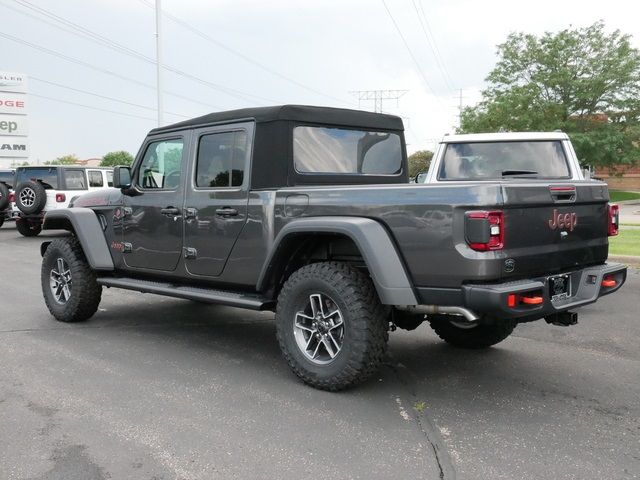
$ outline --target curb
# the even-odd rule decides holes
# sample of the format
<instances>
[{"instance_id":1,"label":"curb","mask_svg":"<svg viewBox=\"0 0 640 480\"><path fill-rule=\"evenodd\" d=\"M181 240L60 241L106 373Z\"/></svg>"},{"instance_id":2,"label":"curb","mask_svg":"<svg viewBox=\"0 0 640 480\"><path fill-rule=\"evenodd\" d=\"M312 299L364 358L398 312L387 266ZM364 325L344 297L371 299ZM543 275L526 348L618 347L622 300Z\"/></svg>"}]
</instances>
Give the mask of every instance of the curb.
<instances>
[{"instance_id":1,"label":"curb","mask_svg":"<svg viewBox=\"0 0 640 480\"><path fill-rule=\"evenodd\" d=\"M608 260L612 261L626 264L633 267L640 268L640 256L613 255L609 255Z\"/></svg>"}]
</instances>

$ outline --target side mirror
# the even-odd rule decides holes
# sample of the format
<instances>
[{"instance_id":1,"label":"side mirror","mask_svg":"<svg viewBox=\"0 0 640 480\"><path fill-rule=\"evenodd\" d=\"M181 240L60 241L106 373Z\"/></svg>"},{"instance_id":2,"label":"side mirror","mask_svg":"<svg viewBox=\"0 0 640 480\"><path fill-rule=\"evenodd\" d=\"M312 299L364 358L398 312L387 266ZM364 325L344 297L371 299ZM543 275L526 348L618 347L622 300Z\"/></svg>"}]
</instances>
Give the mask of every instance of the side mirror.
<instances>
[{"instance_id":1,"label":"side mirror","mask_svg":"<svg viewBox=\"0 0 640 480\"><path fill-rule=\"evenodd\" d=\"M115 188L126 189L130 188L132 183L131 174L131 168L124 166L115 166L113 172L113 184Z\"/></svg>"}]
</instances>

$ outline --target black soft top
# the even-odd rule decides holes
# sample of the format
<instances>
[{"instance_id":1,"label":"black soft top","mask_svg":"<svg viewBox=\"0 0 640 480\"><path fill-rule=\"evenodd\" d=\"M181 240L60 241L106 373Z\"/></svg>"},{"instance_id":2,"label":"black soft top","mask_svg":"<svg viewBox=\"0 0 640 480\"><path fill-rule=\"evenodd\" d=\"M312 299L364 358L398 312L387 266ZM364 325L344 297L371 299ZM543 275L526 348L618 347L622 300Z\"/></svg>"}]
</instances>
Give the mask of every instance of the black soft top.
<instances>
[{"instance_id":1,"label":"black soft top","mask_svg":"<svg viewBox=\"0 0 640 480\"><path fill-rule=\"evenodd\" d=\"M170 125L153 129L150 134L160 133L188 128L198 127L222 122L254 120L258 123L281 121L290 121L305 122L332 125L402 131L403 127L402 118L392 115L368 112L359 110L325 107L297 105L283 105L264 107L248 108L212 113Z\"/></svg>"}]
</instances>

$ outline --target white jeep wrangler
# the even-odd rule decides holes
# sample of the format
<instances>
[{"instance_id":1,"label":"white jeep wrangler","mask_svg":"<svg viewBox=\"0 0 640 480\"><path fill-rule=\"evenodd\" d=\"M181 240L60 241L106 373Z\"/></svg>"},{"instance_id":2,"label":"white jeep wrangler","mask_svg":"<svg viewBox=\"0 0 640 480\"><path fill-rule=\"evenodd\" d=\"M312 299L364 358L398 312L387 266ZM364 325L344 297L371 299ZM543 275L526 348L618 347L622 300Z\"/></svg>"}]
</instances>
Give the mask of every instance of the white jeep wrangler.
<instances>
[{"instance_id":1,"label":"white jeep wrangler","mask_svg":"<svg viewBox=\"0 0 640 480\"><path fill-rule=\"evenodd\" d=\"M42 222L45 212L68 207L71 200L86 192L106 188L113 186L113 169L101 168L93 168L78 166L29 166L16 169L14 214L18 231L24 236L35 236L39 234L42 228Z\"/></svg>"}]
</instances>

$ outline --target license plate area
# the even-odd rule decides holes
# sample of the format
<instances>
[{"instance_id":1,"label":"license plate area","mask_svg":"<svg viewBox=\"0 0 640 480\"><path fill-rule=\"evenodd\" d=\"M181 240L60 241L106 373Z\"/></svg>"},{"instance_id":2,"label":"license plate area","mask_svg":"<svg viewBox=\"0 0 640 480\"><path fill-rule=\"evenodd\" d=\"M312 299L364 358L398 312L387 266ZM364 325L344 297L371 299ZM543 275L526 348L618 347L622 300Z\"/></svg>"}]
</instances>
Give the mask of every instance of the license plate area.
<instances>
[{"instance_id":1,"label":"license plate area","mask_svg":"<svg viewBox=\"0 0 640 480\"><path fill-rule=\"evenodd\" d=\"M564 274L562 275L548 277L549 293L552 302L556 302L564 300L571 296L571 279L570 275Z\"/></svg>"}]
</instances>

